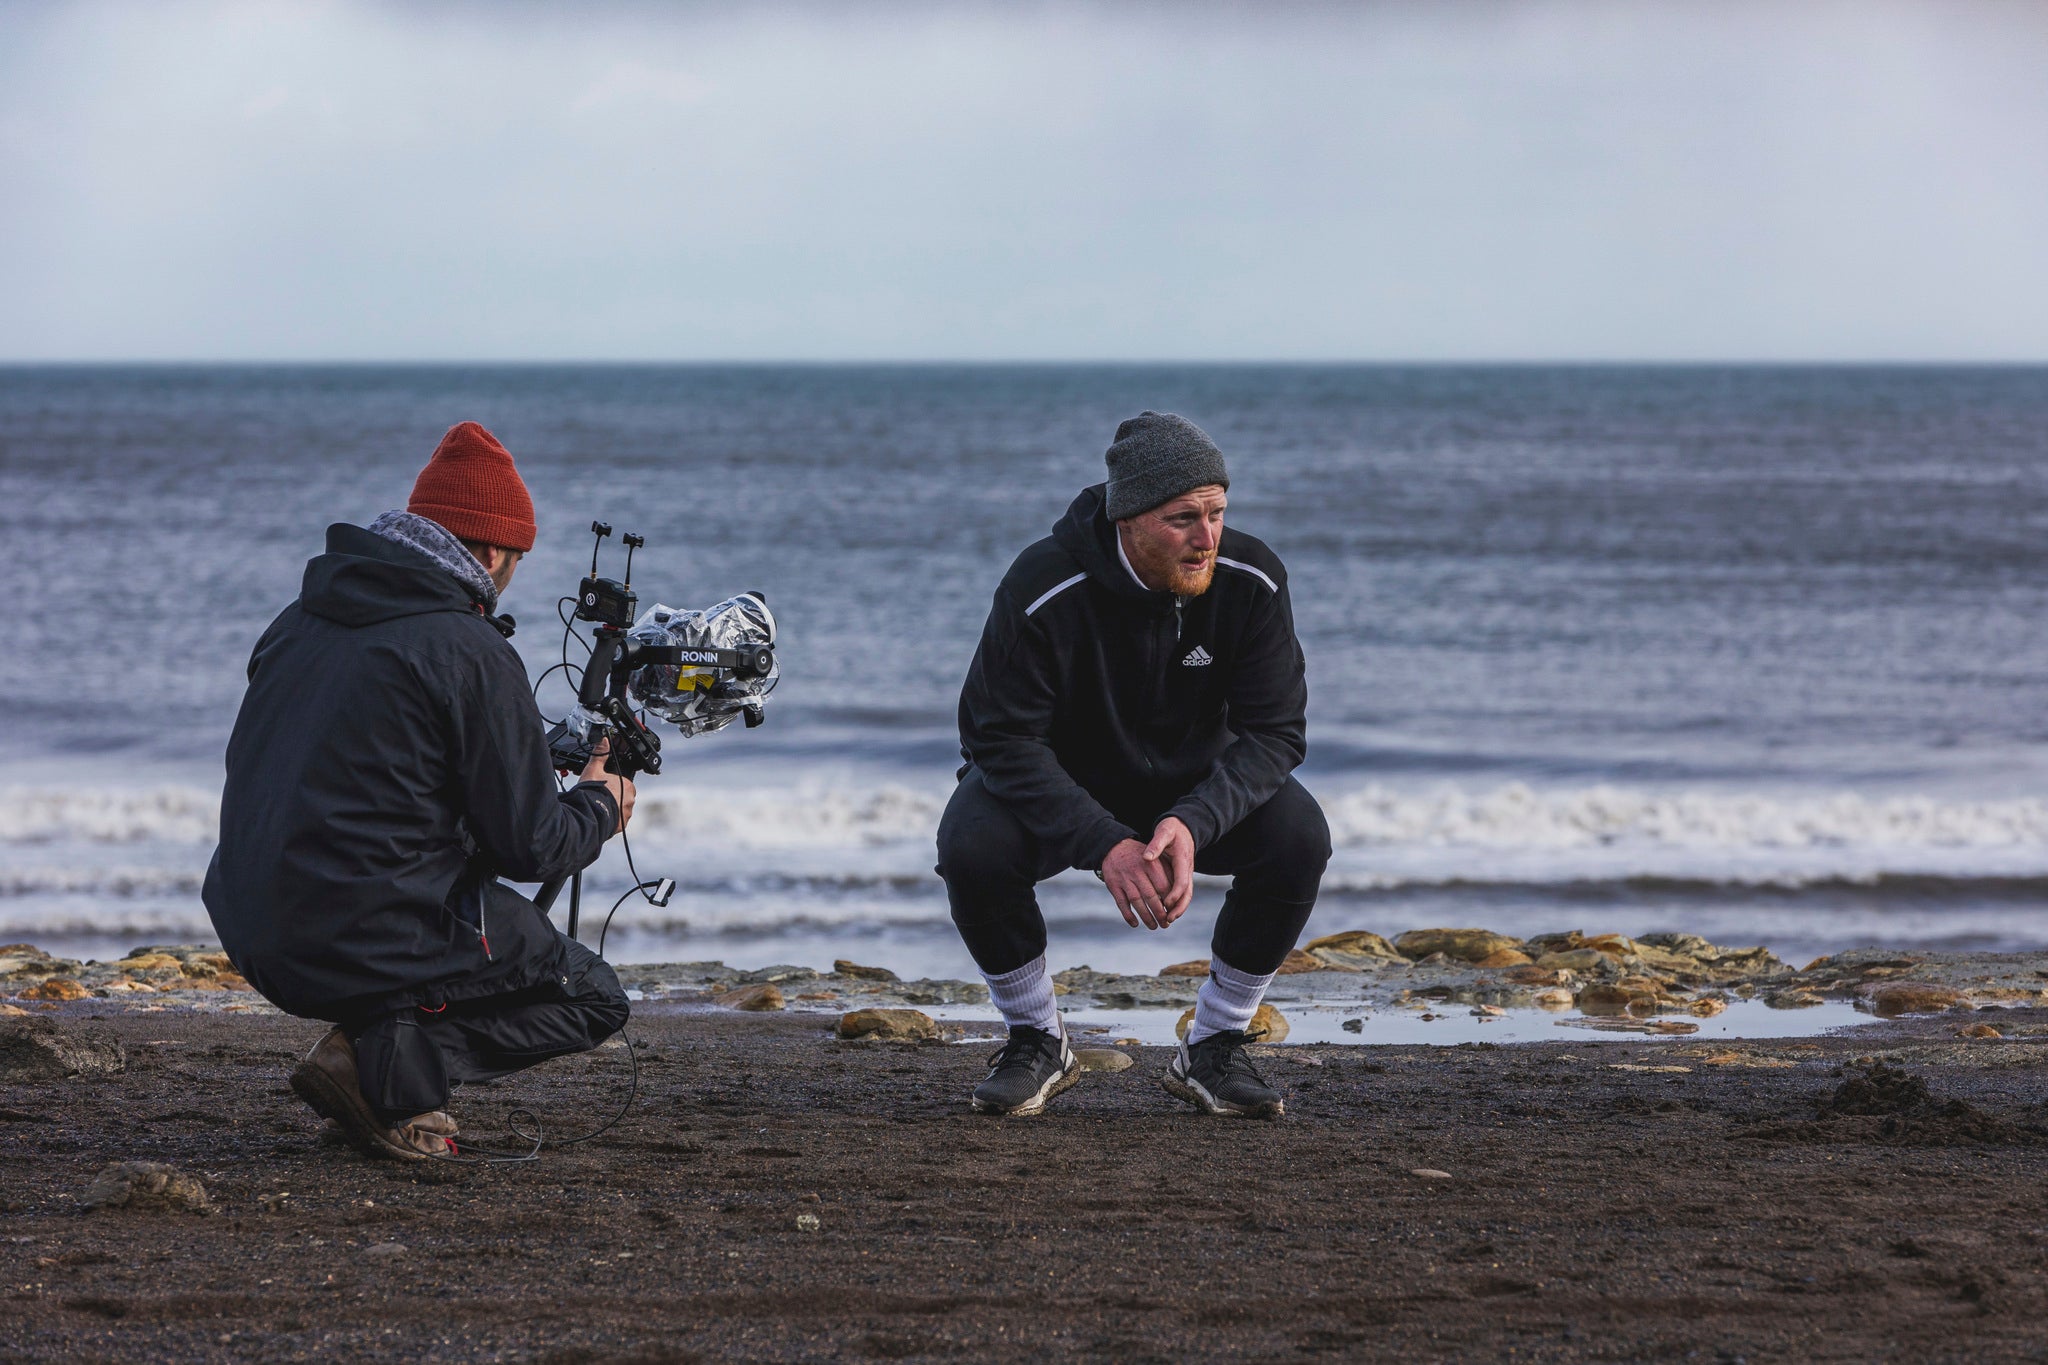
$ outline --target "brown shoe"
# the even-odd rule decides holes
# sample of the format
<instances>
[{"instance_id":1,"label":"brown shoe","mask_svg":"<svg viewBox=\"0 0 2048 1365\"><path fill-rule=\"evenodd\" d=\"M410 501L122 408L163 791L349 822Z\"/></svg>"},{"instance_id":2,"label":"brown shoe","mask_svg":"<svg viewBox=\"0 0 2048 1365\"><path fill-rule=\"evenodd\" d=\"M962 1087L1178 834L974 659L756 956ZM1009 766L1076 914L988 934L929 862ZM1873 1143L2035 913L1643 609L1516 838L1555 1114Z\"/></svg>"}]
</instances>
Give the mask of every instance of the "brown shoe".
<instances>
[{"instance_id":1,"label":"brown shoe","mask_svg":"<svg viewBox=\"0 0 2048 1365\"><path fill-rule=\"evenodd\" d=\"M449 1145L440 1128L452 1133L455 1125L441 1110L421 1116L396 1129L378 1120L361 1092L353 1047L340 1027L330 1030L291 1073L289 1082L294 1092L319 1114L334 1121L351 1144L370 1155L400 1160L421 1160L446 1153Z\"/></svg>"}]
</instances>

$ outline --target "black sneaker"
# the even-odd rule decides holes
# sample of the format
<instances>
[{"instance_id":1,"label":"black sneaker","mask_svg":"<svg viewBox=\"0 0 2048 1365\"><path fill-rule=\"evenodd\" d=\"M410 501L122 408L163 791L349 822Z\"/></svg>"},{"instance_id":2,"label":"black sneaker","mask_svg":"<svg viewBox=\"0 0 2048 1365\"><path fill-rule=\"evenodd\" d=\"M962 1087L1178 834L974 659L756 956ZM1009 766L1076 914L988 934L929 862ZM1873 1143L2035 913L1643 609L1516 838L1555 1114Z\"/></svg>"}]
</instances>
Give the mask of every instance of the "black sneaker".
<instances>
[{"instance_id":1,"label":"black sneaker","mask_svg":"<svg viewBox=\"0 0 2048 1365\"><path fill-rule=\"evenodd\" d=\"M1005 1045L990 1058L991 1073L971 1094L974 1109L985 1114L1030 1115L1042 1111L1050 1100L1079 1080L1082 1068L1063 1034L1057 1035L1027 1026L1012 1026Z\"/></svg>"},{"instance_id":2,"label":"black sneaker","mask_svg":"<svg viewBox=\"0 0 2048 1365\"><path fill-rule=\"evenodd\" d=\"M1241 1030L1226 1030L1211 1035L1190 1047L1184 1040L1162 1079L1163 1087L1171 1094L1212 1115L1276 1118L1285 1113L1282 1096L1265 1082L1246 1052L1247 1035Z\"/></svg>"}]
</instances>

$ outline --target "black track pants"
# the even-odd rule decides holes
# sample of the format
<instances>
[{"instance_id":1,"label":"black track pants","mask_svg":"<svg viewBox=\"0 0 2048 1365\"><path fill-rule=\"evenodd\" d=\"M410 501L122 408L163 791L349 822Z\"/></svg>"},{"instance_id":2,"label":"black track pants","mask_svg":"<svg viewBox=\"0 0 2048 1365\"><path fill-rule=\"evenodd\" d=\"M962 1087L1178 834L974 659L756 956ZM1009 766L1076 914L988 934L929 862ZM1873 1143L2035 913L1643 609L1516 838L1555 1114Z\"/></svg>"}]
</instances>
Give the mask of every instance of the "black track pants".
<instances>
[{"instance_id":1,"label":"black track pants","mask_svg":"<svg viewBox=\"0 0 2048 1365\"><path fill-rule=\"evenodd\" d=\"M408 1009L343 1026L354 1044L361 1089L372 1108L387 1122L395 1123L446 1106L452 1085L502 1077L555 1057L591 1050L624 1026L630 1006L612 968L591 950L563 936L566 955L554 981L511 993L450 1002L437 1011Z\"/></svg>"},{"instance_id":2,"label":"black track pants","mask_svg":"<svg viewBox=\"0 0 2048 1365\"><path fill-rule=\"evenodd\" d=\"M1234 876L1215 927L1211 951L1218 960L1247 973L1262 974L1275 970L1294 946L1308 920L1331 849L1328 825L1314 797L1291 776L1275 795L1196 856L1196 869L1205 874ZM1011 811L987 791L978 769L970 767L949 802L938 831L939 872L946 884L952 916L979 968L993 976L1021 967L1045 951L1047 934L1034 889L1036 883L1065 869L1055 854L1051 857ZM1106 803L1117 818L1147 837L1173 801L1156 797L1127 804ZM1104 894L1104 913L1117 913Z\"/></svg>"}]
</instances>

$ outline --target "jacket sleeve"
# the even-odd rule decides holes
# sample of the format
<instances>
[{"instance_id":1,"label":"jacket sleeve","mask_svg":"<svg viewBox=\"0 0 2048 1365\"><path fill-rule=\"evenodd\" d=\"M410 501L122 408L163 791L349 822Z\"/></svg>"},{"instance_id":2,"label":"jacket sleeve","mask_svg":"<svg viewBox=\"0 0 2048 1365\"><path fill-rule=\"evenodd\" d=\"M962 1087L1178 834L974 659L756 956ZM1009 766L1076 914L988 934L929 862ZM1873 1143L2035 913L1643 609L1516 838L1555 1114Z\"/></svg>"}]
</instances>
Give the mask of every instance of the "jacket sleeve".
<instances>
[{"instance_id":1,"label":"jacket sleeve","mask_svg":"<svg viewBox=\"0 0 2048 1365\"><path fill-rule=\"evenodd\" d=\"M982 773L985 786L1040 840L1060 852L1070 866L1095 870L1118 841L1141 837L1108 813L1060 764L1050 744L1057 686L1050 642L1018 608L1006 587L999 589L961 695L960 722L963 752Z\"/></svg>"},{"instance_id":2,"label":"jacket sleeve","mask_svg":"<svg viewBox=\"0 0 2048 1365\"><path fill-rule=\"evenodd\" d=\"M1284 582L1267 601L1267 610L1251 618L1239 647L1227 699L1227 723L1234 737L1206 776L1167 812L1186 823L1197 849L1209 846L1274 795L1306 755L1306 666L1294 629L1288 590Z\"/></svg>"},{"instance_id":3,"label":"jacket sleeve","mask_svg":"<svg viewBox=\"0 0 2048 1365\"><path fill-rule=\"evenodd\" d=\"M468 829L499 875L516 882L538 882L576 872L594 861L617 824L617 808L609 790L601 783L582 783L566 792L557 791L546 747L543 724L516 655L507 647L480 651L455 698L451 763Z\"/></svg>"}]
</instances>

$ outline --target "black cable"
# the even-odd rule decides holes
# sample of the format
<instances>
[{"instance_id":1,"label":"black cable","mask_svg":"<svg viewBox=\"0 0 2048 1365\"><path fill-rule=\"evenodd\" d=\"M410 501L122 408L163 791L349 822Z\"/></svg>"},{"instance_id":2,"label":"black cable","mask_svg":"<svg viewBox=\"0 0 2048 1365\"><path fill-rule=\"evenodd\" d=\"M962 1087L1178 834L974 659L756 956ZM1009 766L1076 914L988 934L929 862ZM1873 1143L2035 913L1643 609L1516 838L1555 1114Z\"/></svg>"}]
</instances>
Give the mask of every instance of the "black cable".
<instances>
[{"instance_id":1,"label":"black cable","mask_svg":"<svg viewBox=\"0 0 2048 1365\"><path fill-rule=\"evenodd\" d=\"M636 892L640 892L649 904L653 904L653 897L645 895L646 888L660 885L659 880L641 881L621 895L608 912L600 931L600 940L596 950L599 957L603 957L603 950L609 925L619 909L630 896Z\"/></svg>"}]
</instances>

